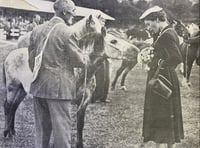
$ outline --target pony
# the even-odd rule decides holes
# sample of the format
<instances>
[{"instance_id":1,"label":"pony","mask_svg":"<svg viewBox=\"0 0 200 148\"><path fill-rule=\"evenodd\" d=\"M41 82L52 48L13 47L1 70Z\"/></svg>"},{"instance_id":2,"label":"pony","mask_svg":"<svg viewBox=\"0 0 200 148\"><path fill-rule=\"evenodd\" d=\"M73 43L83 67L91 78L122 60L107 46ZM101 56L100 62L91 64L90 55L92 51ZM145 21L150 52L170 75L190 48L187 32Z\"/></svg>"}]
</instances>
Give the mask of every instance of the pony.
<instances>
[{"instance_id":1,"label":"pony","mask_svg":"<svg viewBox=\"0 0 200 148\"><path fill-rule=\"evenodd\" d=\"M118 68L113 80L111 84L111 90L115 90L115 87L118 79L121 74L123 73L120 86L121 85L120 89L126 91L127 89L125 85L125 80L129 72L134 68L137 63L137 57L140 50L151 45L150 43L144 41L132 40L132 43L130 43L127 41L123 39L121 39L111 34L108 34L107 32L106 41L109 43L110 47L114 48L117 50L121 52L121 56L124 57L120 59L122 60L120 67Z\"/></svg>"},{"instance_id":2,"label":"pony","mask_svg":"<svg viewBox=\"0 0 200 148\"><path fill-rule=\"evenodd\" d=\"M189 87L191 86L191 82L189 81L192 68L194 61L196 60L197 65L200 65L199 62L200 58L199 37L199 30L198 26L192 23L193 24L184 25L182 22L178 21L177 21L175 26L175 30L176 30L178 35L182 42L180 44L180 51L182 55L183 65L183 67L181 71L183 73L183 77L182 84L187 86ZM196 38L196 42L190 42L191 39L193 39Z\"/></svg>"},{"instance_id":3,"label":"pony","mask_svg":"<svg viewBox=\"0 0 200 148\"><path fill-rule=\"evenodd\" d=\"M90 58L90 62L85 67L85 69L80 69L76 72L77 82L76 80L77 88L77 98L73 102L78 106L77 117L77 148L83 148L83 139L82 135L84 124L85 111L89 102L90 102L92 94L95 88L95 80L94 75L99 66L106 59L104 55L104 42L105 30L96 16L91 15L88 17L86 17L70 27L76 34L79 41L78 46L85 51L84 52L88 53ZM17 109L19 105L24 99L27 94L30 95L29 93L31 82L33 76L32 72L29 67L28 60L28 48L18 48L9 53L5 60L3 64L3 77L6 90L6 96L4 100L5 127L4 130L4 137L12 137L15 133L15 114Z\"/></svg>"},{"instance_id":4,"label":"pony","mask_svg":"<svg viewBox=\"0 0 200 148\"><path fill-rule=\"evenodd\" d=\"M149 32L145 29L140 28L142 27L136 26L135 27L127 30L126 32L127 38L131 40L135 38L137 38L137 40L146 40L150 38L151 37Z\"/></svg>"},{"instance_id":5,"label":"pony","mask_svg":"<svg viewBox=\"0 0 200 148\"><path fill-rule=\"evenodd\" d=\"M94 97L93 95L95 92L97 84L96 83L96 74L101 68L104 61L109 57L105 54L104 37L106 33L103 30L101 34L88 35L91 37L86 37L88 41L84 42L87 44L87 42L92 42L88 45L93 45L93 47L86 48L92 50L93 48L93 50L89 52L90 63L88 63L88 66L83 69L78 69L78 71L76 71L77 79L77 83L76 81L77 87L77 97L75 101L74 99L75 104L78 106L77 115L77 148L83 148L83 132L84 124L85 112L89 103L93 101ZM93 39L94 41L91 40Z\"/></svg>"}]
</instances>

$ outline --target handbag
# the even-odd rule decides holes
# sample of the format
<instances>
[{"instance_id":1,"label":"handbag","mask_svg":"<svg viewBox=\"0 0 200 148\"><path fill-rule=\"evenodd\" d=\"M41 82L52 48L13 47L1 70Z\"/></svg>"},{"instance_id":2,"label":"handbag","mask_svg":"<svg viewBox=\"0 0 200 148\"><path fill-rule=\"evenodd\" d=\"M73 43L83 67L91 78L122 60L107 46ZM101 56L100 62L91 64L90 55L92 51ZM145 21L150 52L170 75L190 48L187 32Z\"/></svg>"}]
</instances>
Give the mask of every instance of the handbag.
<instances>
[{"instance_id":1,"label":"handbag","mask_svg":"<svg viewBox=\"0 0 200 148\"><path fill-rule=\"evenodd\" d=\"M148 88L155 94L156 94L165 99L168 100L172 93L172 84L168 79L163 76L164 75L159 74L159 72L162 67L162 65L164 61L159 61L159 63L156 71L153 77L148 83Z\"/></svg>"}]
</instances>

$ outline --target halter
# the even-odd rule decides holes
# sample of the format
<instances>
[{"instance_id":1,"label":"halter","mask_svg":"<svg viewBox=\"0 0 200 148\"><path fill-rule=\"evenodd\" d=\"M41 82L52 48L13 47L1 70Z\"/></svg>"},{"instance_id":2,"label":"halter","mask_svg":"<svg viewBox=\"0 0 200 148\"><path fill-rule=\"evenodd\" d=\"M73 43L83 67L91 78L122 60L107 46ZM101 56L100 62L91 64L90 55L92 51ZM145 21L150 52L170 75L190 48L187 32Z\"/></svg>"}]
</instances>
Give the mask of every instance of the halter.
<instances>
[{"instance_id":1,"label":"halter","mask_svg":"<svg viewBox=\"0 0 200 148\"><path fill-rule=\"evenodd\" d=\"M88 69L87 71L88 64L86 59L84 59L85 61L85 65L84 70L85 68L84 77L84 90L81 101L80 105L78 107L77 112L79 112L83 105L84 105L86 92L87 86L87 75ZM92 32L88 32L83 36L81 38L77 39L79 41L86 37L87 36L93 33L97 33L94 31ZM84 52L83 55L88 55L87 50L86 52L86 48L84 48L83 51ZM87 28L89 27L85 28L88 30Z\"/></svg>"}]
</instances>

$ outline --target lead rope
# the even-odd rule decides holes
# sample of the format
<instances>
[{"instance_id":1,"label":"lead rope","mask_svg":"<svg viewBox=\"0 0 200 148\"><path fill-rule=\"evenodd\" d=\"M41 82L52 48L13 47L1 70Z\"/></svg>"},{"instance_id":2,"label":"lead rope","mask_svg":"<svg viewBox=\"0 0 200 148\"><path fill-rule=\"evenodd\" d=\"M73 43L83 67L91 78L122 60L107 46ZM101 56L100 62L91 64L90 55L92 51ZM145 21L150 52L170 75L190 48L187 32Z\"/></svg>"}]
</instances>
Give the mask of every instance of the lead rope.
<instances>
[{"instance_id":1,"label":"lead rope","mask_svg":"<svg viewBox=\"0 0 200 148\"><path fill-rule=\"evenodd\" d=\"M187 71L188 73L188 52L189 44L186 43L186 68L185 66L186 71L184 72L186 72L185 77L186 75L186 81L189 81L187 79L188 75Z\"/></svg>"},{"instance_id":2,"label":"lead rope","mask_svg":"<svg viewBox=\"0 0 200 148\"><path fill-rule=\"evenodd\" d=\"M84 103L85 99L86 92L87 78L87 68L88 62L87 64L87 59L83 59L85 60L85 65L84 69L85 67L84 80L84 89L82 97L81 102L78 108L77 112L79 112L79 111ZM86 49L84 55L87 55Z\"/></svg>"}]
</instances>

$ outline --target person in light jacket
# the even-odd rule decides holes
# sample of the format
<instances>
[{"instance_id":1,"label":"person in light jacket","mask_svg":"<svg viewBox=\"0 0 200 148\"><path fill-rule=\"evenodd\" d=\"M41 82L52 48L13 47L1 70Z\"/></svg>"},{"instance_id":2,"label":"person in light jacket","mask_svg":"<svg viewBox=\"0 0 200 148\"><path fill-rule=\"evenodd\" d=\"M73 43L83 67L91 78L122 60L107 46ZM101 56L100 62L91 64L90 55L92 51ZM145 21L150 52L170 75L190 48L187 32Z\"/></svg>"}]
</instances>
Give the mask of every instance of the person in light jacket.
<instances>
[{"instance_id":1,"label":"person in light jacket","mask_svg":"<svg viewBox=\"0 0 200 148\"><path fill-rule=\"evenodd\" d=\"M29 66L33 72L34 66L34 61L36 56L40 53L47 35L52 28L54 26L59 23L53 30L50 34L46 45L43 53L43 57L40 69L36 78L31 85L30 92L33 96L35 119L36 134L35 141L36 148L48 148L49 144L50 136L53 130L54 144L54 148L71 148L71 116L70 112L71 108L71 102L76 96L76 85L74 73L74 67L84 67L85 63L85 58L88 59L82 53L80 48L71 40L72 30L69 29L68 25L71 25L73 17L75 16L75 7L74 3L70 0L57 0L54 4L55 16L49 21L45 23L34 28L31 34L30 41L30 45L28 49L29 53Z\"/></svg>"}]
</instances>

